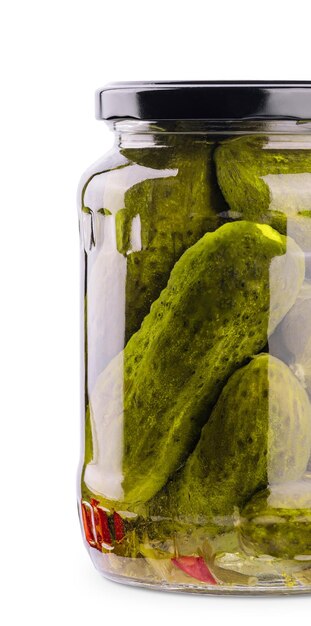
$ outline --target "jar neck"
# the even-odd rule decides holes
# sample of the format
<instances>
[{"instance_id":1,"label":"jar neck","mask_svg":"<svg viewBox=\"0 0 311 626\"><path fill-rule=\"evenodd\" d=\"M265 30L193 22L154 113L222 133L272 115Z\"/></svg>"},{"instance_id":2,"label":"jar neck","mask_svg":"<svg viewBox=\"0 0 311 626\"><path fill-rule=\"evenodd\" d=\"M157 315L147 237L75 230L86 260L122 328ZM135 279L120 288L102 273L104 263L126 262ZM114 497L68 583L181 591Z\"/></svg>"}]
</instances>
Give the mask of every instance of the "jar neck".
<instances>
[{"instance_id":1,"label":"jar neck","mask_svg":"<svg viewBox=\"0 0 311 626\"><path fill-rule=\"evenodd\" d=\"M229 136L237 136L255 134L286 136L291 135L311 135L311 121L283 120L223 120L217 121L199 120L144 121L128 119L109 121L109 125L115 133L117 145L121 148L140 148L156 146L169 146L173 134L176 140L179 135L184 142L186 136L192 137L194 141L211 141Z\"/></svg>"}]
</instances>

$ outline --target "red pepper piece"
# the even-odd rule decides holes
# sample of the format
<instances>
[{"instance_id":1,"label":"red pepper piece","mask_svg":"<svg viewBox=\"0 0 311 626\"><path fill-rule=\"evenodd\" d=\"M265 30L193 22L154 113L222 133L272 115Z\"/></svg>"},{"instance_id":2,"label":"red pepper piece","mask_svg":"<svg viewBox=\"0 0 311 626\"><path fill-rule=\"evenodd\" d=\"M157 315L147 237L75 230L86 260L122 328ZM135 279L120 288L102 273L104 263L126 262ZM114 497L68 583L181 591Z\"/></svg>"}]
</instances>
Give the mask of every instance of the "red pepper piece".
<instances>
[{"instance_id":1,"label":"red pepper piece","mask_svg":"<svg viewBox=\"0 0 311 626\"><path fill-rule=\"evenodd\" d=\"M95 510L98 516L98 524L100 536L100 542L103 542L110 545L112 544L111 536L109 526L107 513L100 507L96 507ZM98 539L99 541L99 537L98 535Z\"/></svg>"},{"instance_id":2,"label":"red pepper piece","mask_svg":"<svg viewBox=\"0 0 311 626\"><path fill-rule=\"evenodd\" d=\"M99 503L99 501L93 498L91 498L90 501L91 506L93 507L97 507L97 506Z\"/></svg>"},{"instance_id":3,"label":"red pepper piece","mask_svg":"<svg viewBox=\"0 0 311 626\"><path fill-rule=\"evenodd\" d=\"M116 512L113 513L113 518L115 533L115 537L117 541L121 541L124 537L124 526L123 521L120 515Z\"/></svg>"},{"instance_id":4,"label":"red pepper piece","mask_svg":"<svg viewBox=\"0 0 311 626\"><path fill-rule=\"evenodd\" d=\"M213 585L217 584L217 582L208 568L203 558L204 557L185 556L177 558L173 558L172 561L177 567L189 575L203 582Z\"/></svg>"},{"instance_id":5,"label":"red pepper piece","mask_svg":"<svg viewBox=\"0 0 311 626\"><path fill-rule=\"evenodd\" d=\"M93 547L97 547L97 541L95 541L94 537L92 519L92 514L90 509L88 505L86 505L82 500L81 505L82 519L85 537L88 544Z\"/></svg>"}]
</instances>

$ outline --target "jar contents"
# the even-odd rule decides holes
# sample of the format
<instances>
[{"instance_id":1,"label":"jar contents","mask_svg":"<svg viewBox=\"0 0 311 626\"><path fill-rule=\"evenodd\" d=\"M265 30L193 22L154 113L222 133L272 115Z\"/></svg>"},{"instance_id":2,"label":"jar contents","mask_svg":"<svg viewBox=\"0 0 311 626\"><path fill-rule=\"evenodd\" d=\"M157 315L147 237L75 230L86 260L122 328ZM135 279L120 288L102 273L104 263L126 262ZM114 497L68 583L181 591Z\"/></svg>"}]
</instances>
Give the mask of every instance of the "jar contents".
<instances>
[{"instance_id":1,"label":"jar contents","mask_svg":"<svg viewBox=\"0 0 311 626\"><path fill-rule=\"evenodd\" d=\"M82 196L81 225L84 264L85 388L85 443L79 504L84 535L95 566L115 580L170 589L220 592L311 591L311 138L303 134L242 133L224 136L172 133L148 146L121 147L116 161L95 170L85 178Z\"/></svg>"}]
</instances>

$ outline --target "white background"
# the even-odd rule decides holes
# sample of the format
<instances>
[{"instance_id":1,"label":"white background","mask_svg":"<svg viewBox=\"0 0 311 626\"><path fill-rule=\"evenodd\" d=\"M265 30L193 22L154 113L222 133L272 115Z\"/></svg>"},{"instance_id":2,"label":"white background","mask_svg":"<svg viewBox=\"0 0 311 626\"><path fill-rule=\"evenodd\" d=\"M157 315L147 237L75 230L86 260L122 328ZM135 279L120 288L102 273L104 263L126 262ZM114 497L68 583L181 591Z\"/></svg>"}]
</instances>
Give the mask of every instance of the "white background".
<instances>
[{"instance_id":1,"label":"white background","mask_svg":"<svg viewBox=\"0 0 311 626\"><path fill-rule=\"evenodd\" d=\"M79 449L79 249L75 191L81 172L107 150L112 140L104 124L94 120L94 90L109 81L159 79L310 79L310 2L234 1L126 1L7 0L2 6L0 21L0 56L1 246L1 430L0 571L2 575L0 611L0 622L6 625L99 624L217 624L307 623L310 618L311 597L264 599L219 598L165 594L124 587L105 580L95 571L82 544L75 503L75 486Z\"/></svg>"}]
</instances>

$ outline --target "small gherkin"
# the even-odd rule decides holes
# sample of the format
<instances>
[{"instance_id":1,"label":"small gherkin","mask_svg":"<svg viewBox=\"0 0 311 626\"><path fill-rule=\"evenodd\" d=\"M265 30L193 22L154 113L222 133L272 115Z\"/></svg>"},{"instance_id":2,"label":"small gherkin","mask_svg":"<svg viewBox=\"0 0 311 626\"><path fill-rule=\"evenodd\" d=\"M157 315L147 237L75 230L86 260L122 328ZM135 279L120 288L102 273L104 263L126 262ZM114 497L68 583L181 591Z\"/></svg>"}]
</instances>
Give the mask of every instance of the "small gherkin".
<instances>
[{"instance_id":1,"label":"small gherkin","mask_svg":"<svg viewBox=\"0 0 311 626\"><path fill-rule=\"evenodd\" d=\"M127 258L125 327L125 343L138 330L151 305L166 285L172 268L183 252L197 241L205 232L215 230L219 224L217 214L225 208L225 203L217 185L213 156L214 144L206 140L189 138L181 141L178 136L171 136L170 144L165 147L146 148L138 150L129 148L121 151L128 160L146 168L146 179L130 187L124 194L124 207L116 215L117 249ZM162 170L163 176L158 176Z\"/></svg>"},{"instance_id":2,"label":"small gherkin","mask_svg":"<svg viewBox=\"0 0 311 626\"><path fill-rule=\"evenodd\" d=\"M311 407L307 394L287 365L276 358L264 353L253 358L249 364L236 371L225 386L207 423L202 430L200 440L184 466L160 494L156 495L149 505L151 515L165 522L167 532L183 524L187 527L205 526L209 532L221 532L232 523L235 510L240 509L258 489L264 489L270 483L280 483L299 480L306 469L311 450Z\"/></svg>"},{"instance_id":3,"label":"small gherkin","mask_svg":"<svg viewBox=\"0 0 311 626\"><path fill-rule=\"evenodd\" d=\"M258 555L265 554L290 560L296 556L311 555L311 481L308 477L306 480L271 486L267 489L256 494L244 508L239 529L243 547L249 554Z\"/></svg>"},{"instance_id":4,"label":"small gherkin","mask_svg":"<svg viewBox=\"0 0 311 626\"><path fill-rule=\"evenodd\" d=\"M90 398L93 447L93 460L85 468L85 481L90 490L128 504L145 502L155 495L185 460L199 439L201 429L208 418L225 382L235 370L266 345L267 338L294 303L304 278L304 262L300 249L290 238L282 236L267 225L257 225L250 222L235 222L221 227L213 233L208 233L184 253L174 266L167 286L152 306L139 331L133 335L123 352L116 356L99 377ZM114 489L110 492L110 478Z\"/></svg>"},{"instance_id":5,"label":"small gherkin","mask_svg":"<svg viewBox=\"0 0 311 626\"><path fill-rule=\"evenodd\" d=\"M288 216L294 216L298 213L311 212L311 149L297 149L290 145L290 140L278 142L272 137L254 135L241 137L224 141L215 149L215 158L217 178L223 193L232 211L240 213L244 219L260 221L266 221L270 217L275 226L283 215Z\"/></svg>"},{"instance_id":6,"label":"small gherkin","mask_svg":"<svg viewBox=\"0 0 311 626\"><path fill-rule=\"evenodd\" d=\"M227 140L221 143L215 151L215 159L218 183L231 210L229 214L238 219L245 219L269 224L284 234L288 234L296 240L307 256L307 269L311 271L311 151L301 138L300 146L291 143L290 137L283 138L251 135Z\"/></svg>"}]
</instances>

